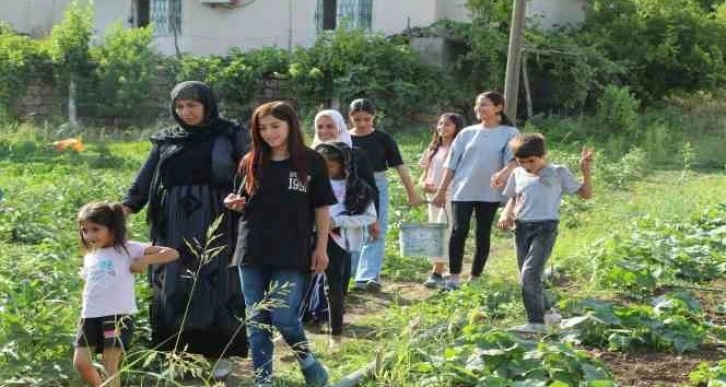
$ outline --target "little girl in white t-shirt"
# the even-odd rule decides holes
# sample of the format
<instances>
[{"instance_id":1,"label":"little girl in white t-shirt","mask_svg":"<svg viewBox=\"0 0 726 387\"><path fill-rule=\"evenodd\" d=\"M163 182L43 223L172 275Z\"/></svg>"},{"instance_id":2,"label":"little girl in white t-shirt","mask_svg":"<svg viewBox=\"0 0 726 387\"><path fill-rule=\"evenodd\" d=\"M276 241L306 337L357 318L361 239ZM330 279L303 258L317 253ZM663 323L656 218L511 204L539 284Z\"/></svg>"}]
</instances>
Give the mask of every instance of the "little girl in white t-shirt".
<instances>
[{"instance_id":1,"label":"little girl in white t-shirt","mask_svg":"<svg viewBox=\"0 0 726 387\"><path fill-rule=\"evenodd\" d=\"M75 367L84 381L93 386L121 386L117 373L122 354L128 349L133 331L133 316L137 311L134 290L134 278L132 272L143 272L148 265L168 262L177 259L179 255L177 251L170 248L145 244L126 240L127 228L122 204L94 202L85 205L79 210L78 221L80 238L85 254L80 274L85 282L83 293L81 320L76 339L73 361ZM108 378L105 382L93 365L93 353L101 353L103 364Z\"/></svg>"}]
</instances>

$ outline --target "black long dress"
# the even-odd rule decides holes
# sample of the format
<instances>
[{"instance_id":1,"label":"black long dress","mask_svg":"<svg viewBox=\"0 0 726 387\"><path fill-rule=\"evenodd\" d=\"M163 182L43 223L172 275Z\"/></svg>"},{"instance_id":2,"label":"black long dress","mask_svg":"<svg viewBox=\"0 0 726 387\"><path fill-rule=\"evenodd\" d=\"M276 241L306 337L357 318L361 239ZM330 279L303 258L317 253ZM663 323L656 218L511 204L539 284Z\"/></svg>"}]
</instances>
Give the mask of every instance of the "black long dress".
<instances>
[{"instance_id":1,"label":"black long dress","mask_svg":"<svg viewBox=\"0 0 726 387\"><path fill-rule=\"evenodd\" d=\"M136 213L148 203L148 219L151 226L151 238L154 244L172 247L180 252L180 260L152 267L149 274L153 295L150 311L153 347L159 350L181 350L210 357L231 356L247 356L247 342L243 322L245 306L236 267L230 265L237 235L238 214L224 208L223 199L232 189L236 166L249 145L248 135L240 126L218 117L216 104L207 86L193 81L176 86L171 99L185 98L184 89L194 91L191 95L204 104L208 116L203 126L187 128L172 109L172 113L179 126L163 130L152 137L153 149L122 202ZM209 227L221 216L221 221L213 234L217 235L203 253Z\"/></svg>"}]
</instances>

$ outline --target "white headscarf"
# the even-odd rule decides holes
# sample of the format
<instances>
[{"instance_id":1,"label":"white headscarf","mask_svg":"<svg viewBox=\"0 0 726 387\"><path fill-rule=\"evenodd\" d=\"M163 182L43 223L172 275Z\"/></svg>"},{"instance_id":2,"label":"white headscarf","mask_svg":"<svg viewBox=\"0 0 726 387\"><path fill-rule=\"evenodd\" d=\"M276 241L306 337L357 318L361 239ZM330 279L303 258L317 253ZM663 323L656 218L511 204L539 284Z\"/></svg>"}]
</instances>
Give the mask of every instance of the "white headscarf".
<instances>
[{"instance_id":1,"label":"white headscarf","mask_svg":"<svg viewBox=\"0 0 726 387\"><path fill-rule=\"evenodd\" d=\"M352 139L348 131L348 128L341 113L336 110L328 109L330 110L323 110L317 113L314 120L314 138L310 147L315 148L319 144L325 142L343 142L352 148ZM319 137L317 131L317 122L322 117L328 117L332 119L336 126L338 131L338 135L337 139L326 141L322 141Z\"/></svg>"}]
</instances>

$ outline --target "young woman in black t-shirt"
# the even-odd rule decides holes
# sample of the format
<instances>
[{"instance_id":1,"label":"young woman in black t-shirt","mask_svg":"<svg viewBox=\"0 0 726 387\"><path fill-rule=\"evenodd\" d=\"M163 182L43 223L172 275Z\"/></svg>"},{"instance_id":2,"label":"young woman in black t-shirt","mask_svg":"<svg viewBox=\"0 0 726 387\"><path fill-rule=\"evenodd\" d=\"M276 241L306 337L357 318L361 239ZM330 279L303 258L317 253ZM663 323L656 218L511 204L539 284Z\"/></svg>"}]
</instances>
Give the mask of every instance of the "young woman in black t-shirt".
<instances>
[{"instance_id":1,"label":"young woman in black t-shirt","mask_svg":"<svg viewBox=\"0 0 726 387\"><path fill-rule=\"evenodd\" d=\"M328 179L326 163L320 155L305 146L298 117L290 105L283 102L271 102L259 106L252 115L251 123L252 147L240 163L239 171L241 183L238 191L228 195L224 201L227 208L241 213L238 238L233 262L238 265L249 320L247 331L257 383L263 385L271 385L273 346L270 325L274 326L293 349L308 385L318 386L327 384L327 373L318 360L312 355L298 314L305 291L305 285L311 271L324 272L328 264L327 248L329 224L328 206L337 202ZM326 231L314 233L314 229ZM260 308L260 302L267 304Z\"/></svg>"},{"instance_id":2,"label":"young woman in black t-shirt","mask_svg":"<svg viewBox=\"0 0 726 387\"><path fill-rule=\"evenodd\" d=\"M373 167L376 185L379 193L378 222L369 228L370 238L361 250L359 262L353 262L355 274L356 288L372 291L379 291L381 286L379 277L385 252L385 240L388 223L388 185L386 174L387 168L393 168L397 171L408 195L408 204L413 206L421 204L422 200L416 191L408 170L404 163L397 144L388 134L377 130L373 127L375 112L374 104L366 99L356 99L350 104L349 117L354 126L350 131L354 146L362 150Z\"/></svg>"}]
</instances>

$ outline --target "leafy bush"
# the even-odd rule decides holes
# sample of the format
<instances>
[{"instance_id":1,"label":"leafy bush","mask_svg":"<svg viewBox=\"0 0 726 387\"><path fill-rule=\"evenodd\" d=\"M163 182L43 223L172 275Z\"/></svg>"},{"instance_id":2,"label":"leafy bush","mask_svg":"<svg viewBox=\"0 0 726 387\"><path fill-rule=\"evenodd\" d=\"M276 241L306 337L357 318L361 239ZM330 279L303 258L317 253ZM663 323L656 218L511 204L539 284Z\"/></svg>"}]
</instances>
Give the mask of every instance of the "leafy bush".
<instances>
[{"instance_id":1,"label":"leafy bush","mask_svg":"<svg viewBox=\"0 0 726 387\"><path fill-rule=\"evenodd\" d=\"M43 42L24 36L17 35L9 29L3 28L0 32L0 76L0 120L9 117L9 106L16 98L22 96L29 81L33 76L44 75L45 81L53 81L53 69L48 45Z\"/></svg>"},{"instance_id":2,"label":"leafy bush","mask_svg":"<svg viewBox=\"0 0 726 387\"><path fill-rule=\"evenodd\" d=\"M630 305L624 306L593 300L571 300L564 302L566 312L579 315L562 321L563 341L604 348L611 351L660 350L673 351L680 353L697 350L704 339L707 330L700 305L690 293L671 293L653 299L653 305Z\"/></svg>"},{"instance_id":3,"label":"leafy bush","mask_svg":"<svg viewBox=\"0 0 726 387\"><path fill-rule=\"evenodd\" d=\"M157 61L157 54L151 45L152 41L152 31L150 27L134 29L126 29L118 22L108 30L102 44L94 47L90 53L92 60L96 63L94 74L96 87L93 92L88 94L95 97L92 103L96 108L95 116L107 118L124 118L138 115L141 107L146 103L152 93L154 84L154 72Z\"/></svg>"},{"instance_id":4,"label":"leafy bush","mask_svg":"<svg viewBox=\"0 0 726 387\"><path fill-rule=\"evenodd\" d=\"M630 92L629 87L619 87L612 85L605 87L603 95L598 101L598 107L596 115L599 125L602 130L610 135L617 134L625 134L631 136L634 128L636 127L638 116L639 102Z\"/></svg>"},{"instance_id":5,"label":"leafy bush","mask_svg":"<svg viewBox=\"0 0 726 387\"><path fill-rule=\"evenodd\" d=\"M255 106L265 80L279 77L283 74L287 73L290 60L289 52L281 49L271 47L244 52L234 48L227 56L217 56L199 57L187 56L182 59L177 77L178 81L194 79L204 81L212 86L219 96L226 113L235 116L247 116Z\"/></svg>"},{"instance_id":6,"label":"leafy bush","mask_svg":"<svg viewBox=\"0 0 726 387\"><path fill-rule=\"evenodd\" d=\"M457 385L511 386L522 380L533 385L576 386L592 385L614 386L612 378L606 368L596 360L592 359L583 351L574 349L570 344L541 342L522 339L511 333L484 327L479 324L465 326L463 335L441 352L422 352L415 353L420 362L413 367L418 385L427 386L441 385L443 381Z\"/></svg>"},{"instance_id":7,"label":"leafy bush","mask_svg":"<svg viewBox=\"0 0 726 387\"><path fill-rule=\"evenodd\" d=\"M604 244L595 257L601 267L601 280L603 284L614 290L635 296L649 294L659 287L681 280L696 282L709 281L726 274L726 258L722 253L726 247L726 221L724 217L726 206L722 204L714 207L715 209L707 212L702 218L679 224L662 224L654 226L641 225L641 229L625 237L615 235Z\"/></svg>"},{"instance_id":8,"label":"leafy bush","mask_svg":"<svg viewBox=\"0 0 726 387\"><path fill-rule=\"evenodd\" d=\"M322 34L310 49L298 49L293 55L288 73L291 92L306 110L317 109L320 105L332 100L338 100L344 106L354 98L366 97L372 99L384 121L391 124L386 130L395 130L396 126L419 113L430 112L438 112L441 102L445 103L451 88L447 86L447 76L441 71L425 65L412 50L407 43L389 39L377 34L365 34L360 31L343 29L330 33Z\"/></svg>"},{"instance_id":9,"label":"leafy bush","mask_svg":"<svg viewBox=\"0 0 726 387\"><path fill-rule=\"evenodd\" d=\"M694 386L713 387L726 385L726 360L721 360L721 361L712 366L707 363L702 363L693 371L689 375L689 379Z\"/></svg>"}]
</instances>

